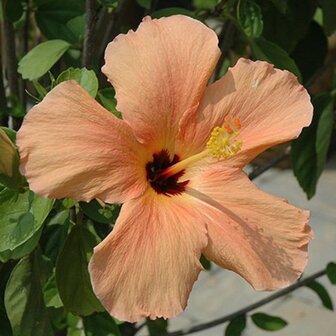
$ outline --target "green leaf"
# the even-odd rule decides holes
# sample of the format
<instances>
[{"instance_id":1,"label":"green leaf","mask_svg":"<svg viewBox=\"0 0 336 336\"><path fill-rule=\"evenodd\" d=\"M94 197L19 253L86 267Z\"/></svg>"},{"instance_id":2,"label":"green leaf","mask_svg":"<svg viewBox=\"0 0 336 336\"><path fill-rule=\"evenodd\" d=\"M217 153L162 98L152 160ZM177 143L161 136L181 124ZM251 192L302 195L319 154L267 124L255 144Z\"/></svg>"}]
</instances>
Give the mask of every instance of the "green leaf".
<instances>
[{"instance_id":1,"label":"green leaf","mask_svg":"<svg viewBox=\"0 0 336 336\"><path fill-rule=\"evenodd\" d=\"M321 26L316 22L312 21L309 26L304 36L298 43L291 55L295 62L299 68L303 78L303 82L307 81L315 74L317 70L323 66L325 59L327 55L328 47L328 42L323 30Z\"/></svg>"},{"instance_id":2,"label":"green leaf","mask_svg":"<svg viewBox=\"0 0 336 336\"><path fill-rule=\"evenodd\" d=\"M313 99L314 111L314 116L311 125L303 130L299 138L292 143L291 155L294 173L300 185L307 195L308 199L310 199L314 196L316 189L316 185L325 165L328 149L330 144L333 127L333 98L328 92L317 96Z\"/></svg>"},{"instance_id":3,"label":"green leaf","mask_svg":"<svg viewBox=\"0 0 336 336\"><path fill-rule=\"evenodd\" d=\"M39 268L36 256L35 255L31 255L20 260L20 261L15 267L11 274L6 287L5 296L5 306L12 328L13 336L48 336L53 334L49 321L46 309L44 305L39 277Z\"/></svg>"},{"instance_id":4,"label":"green leaf","mask_svg":"<svg viewBox=\"0 0 336 336\"><path fill-rule=\"evenodd\" d=\"M85 68L80 69L78 68L69 68L61 73L58 77L56 81L56 85L64 81L70 80L74 80L80 84L92 97L95 97L97 93L98 89L98 80L94 71L92 70L88 70Z\"/></svg>"},{"instance_id":5,"label":"green leaf","mask_svg":"<svg viewBox=\"0 0 336 336\"><path fill-rule=\"evenodd\" d=\"M246 327L246 315L244 314L245 315L241 315L231 320L227 326L225 332L225 336L240 336Z\"/></svg>"},{"instance_id":6,"label":"green leaf","mask_svg":"<svg viewBox=\"0 0 336 336\"><path fill-rule=\"evenodd\" d=\"M115 97L115 92L113 88L105 88L100 90L99 91L97 97L97 101L102 105L109 111L113 113L117 118L121 119L122 117L121 112L117 111L116 107L117 103Z\"/></svg>"},{"instance_id":7,"label":"green leaf","mask_svg":"<svg viewBox=\"0 0 336 336\"><path fill-rule=\"evenodd\" d=\"M161 318L157 318L159 319L153 320L147 319L146 322L149 334L151 336L161 335L167 332L168 324L168 320Z\"/></svg>"},{"instance_id":8,"label":"green leaf","mask_svg":"<svg viewBox=\"0 0 336 336\"><path fill-rule=\"evenodd\" d=\"M334 0L322 0L323 23L323 26L325 31L327 35L331 35L332 33L336 31L336 1Z\"/></svg>"},{"instance_id":9,"label":"green leaf","mask_svg":"<svg viewBox=\"0 0 336 336\"><path fill-rule=\"evenodd\" d=\"M279 317L270 315L263 313L256 313L252 315L251 314L252 321L253 321L255 325L264 330L270 331L274 331L282 329L288 324L286 321Z\"/></svg>"},{"instance_id":10,"label":"green leaf","mask_svg":"<svg viewBox=\"0 0 336 336\"><path fill-rule=\"evenodd\" d=\"M80 318L69 313L67 316L66 324L67 328L67 332L66 335L69 336L83 336L83 332L81 324L81 318Z\"/></svg>"},{"instance_id":11,"label":"green leaf","mask_svg":"<svg viewBox=\"0 0 336 336\"><path fill-rule=\"evenodd\" d=\"M73 24L69 22L75 18L84 15L85 11L85 0L78 0L74 1L64 0L35 0L36 2L37 8L35 16L37 24L42 33L49 39L63 39L71 43L79 43L80 39L84 32L82 32L77 35L79 26L74 29Z\"/></svg>"},{"instance_id":12,"label":"green leaf","mask_svg":"<svg viewBox=\"0 0 336 336\"><path fill-rule=\"evenodd\" d=\"M62 205L65 209L69 209L76 205L77 202L74 200L70 198L65 198L63 199L62 200Z\"/></svg>"},{"instance_id":13,"label":"green leaf","mask_svg":"<svg viewBox=\"0 0 336 336\"><path fill-rule=\"evenodd\" d=\"M326 269L328 278L333 285L335 285L336 283L336 264L332 262L330 262L327 266L327 268Z\"/></svg>"},{"instance_id":14,"label":"green leaf","mask_svg":"<svg viewBox=\"0 0 336 336\"><path fill-rule=\"evenodd\" d=\"M197 19L197 18L194 12L191 11L183 8L177 7L171 7L162 9L156 11L151 14L151 17L154 18L168 17L174 15L179 15L177 14L189 16L193 18Z\"/></svg>"},{"instance_id":15,"label":"green leaf","mask_svg":"<svg viewBox=\"0 0 336 336\"><path fill-rule=\"evenodd\" d=\"M88 271L88 259L96 243L95 236L82 225L75 225L69 235L59 256L56 266L56 280L59 294L66 310L75 315L86 316L98 311L104 311L104 309L94 294L92 288Z\"/></svg>"},{"instance_id":16,"label":"green leaf","mask_svg":"<svg viewBox=\"0 0 336 336\"><path fill-rule=\"evenodd\" d=\"M33 80L33 84L35 89L39 96L40 101L41 100L46 96L47 92L47 90L40 84L38 80Z\"/></svg>"},{"instance_id":17,"label":"green leaf","mask_svg":"<svg viewBox=\"0 0 336 336\"><path fill-rule=\"evenodd\" d=\"M119 207L116 205L107 205L103 207L95 200L93 200L88 203L86 202L81 202L79 203L80 207L86 216L87 216L91 219L99 223L109 224L113 224L116 220L119 214Z\"/></svg>"},{"instance_id":18,"label":"green leaf","mask_svg":"<svg viewBox=\"0 0 336 336\"><path fill-rule=\"evenodd\" d=\"M63 306L63 304L59 296L56 283L55 273L53 273L44 286L43 289L44 300L46 307L50 307L59 308Z\"/></svg>"},{"instance_id":19,"label":"green leaf","mask_svg":"<svg viewBox=\"0 0 336 336\"><path fill-rule=\"evenodd\" d=\"M237 17L240 24L245 33L249 37L259 37L263 30L263 21L261 9L258 4L251 0L240 0L238 4L237 11Z\"/></svg>"},{"instance_id":20,"label":"green leaf","mask_svg":"<svg viewBox=\"0 0 336 336\"><path fill-rule=\"evenodd\" d=\"M273 64L280 69L285 69L290 71L297 76L301 82L301 75L299 70L293 59L288 55L288 53L277 45L261 37L251 41L252 47L256 57L261 60L267 61Z\"/></svg>"},{"instance_id":21,"label":"green leaf","mask_svg":"<svg viewBox=\"0 0 336 336\"><path fill-rule=\"evenodd\" d=\"M324 307L330 310L333 310L333 304L328 292L324 286L320 283L316 281L313 281L306 285L306 286L311 289L318 295L321 300Z\"/></svg>"},{"instance_id":22,"label":"green leaf","mask_svg":"<svg viewBox=\"0 0 336 336\"><path fill-rule=\"evenodd\" d=\"M33 192L29 191L22 193L13 190L5 189L0 192L0 212L1 216L0 237L0 251L13 250L27 241L40 229L51 209L54 201L34 194Z\"/></svg>"},{"instance_id":23,"label":"green leaf","mask_svg":"<svg viewBox=\"0 0 336 336\"><path fill-rule=\"evenodd\" d=\"M18 72L22 75L23 79L35 80L39 78L48 72L51 68L62 56L71 46L68 42L61 40L49 40L38 45L31 50L23 57L19 63Z\"/></svg>"},{"instance_id":24,"label":"green leaf","mask_svg":"<svg viewBox=\"0 0 336 336\"><path fill-rule=\"evenodd\" d=\"M9 260L14 259L20 259L25 256L31 253L37 246L39 242L41 235L43 227L41 227L38 231L34 233L32 237L30 238L25 242L17 247L13 250L7 250L0 252L0 261L2 262L6 262Z\"/></svg>"},{"instance_id":25,"label":"green leaf","mask_svg":"<svg viewBox=\"0 0 336 336\"><path fill-rule=\"evenodd\" d=\"M151 8L151 4L152 0L136 0L136 1L138 4L139 5L144 8L148 10L152 9Z\"/></svg>"},{"instance_id":26,"label":"green leaf","mask_svg":"<svg viewBox=\"0 0 336 336\"><path fill-rule=\"evenodd\" d=\"M115 320L106 312L96 313L84 318L83 321L85 332L85 336L122 336L117 324Z\"/></svg>"}]
</instances>

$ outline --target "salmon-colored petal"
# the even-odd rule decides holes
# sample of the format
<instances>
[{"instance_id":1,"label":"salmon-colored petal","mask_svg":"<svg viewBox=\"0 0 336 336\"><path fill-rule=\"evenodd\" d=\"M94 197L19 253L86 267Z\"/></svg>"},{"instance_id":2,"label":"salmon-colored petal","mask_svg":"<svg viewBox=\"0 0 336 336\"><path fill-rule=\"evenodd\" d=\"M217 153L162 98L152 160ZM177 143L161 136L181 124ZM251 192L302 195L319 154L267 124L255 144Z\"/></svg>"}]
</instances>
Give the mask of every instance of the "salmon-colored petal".
<instances>
[{"instance_id":1,"label":"salmon-colored petal","mask_svg":"<svg viewBox=\"0 0 336 336\"><path fill-rule=\"evenodd\" d=\"M20 169L27 179L32 190L39 194L54 198L70 197L74 199L88 201L94 198L98 198L106 202L121 202L139 195L144 192L147 187L145 164L152 158L145 151L143 146L138 143L128 125L103 108L74 81L69 81L60 84L55 88L38 104L29 111L17 136L17 143L21 159Z\"/></svg>"},{"instance_id":2,"label":"salmon-colored petal","mask_svg":"<svg viewBox=\"0 0 336 336\"><path fill-rule=\"evenodd\" d=\"M239 154L232 160L235 165L243 166L261 152L273 145L287 141L297 137L303 128L309 125L311 121L313 108L310 102L309 94L291 73L273 68L273 65L260 61L255 62L245 59L240 59L234 67L230 69L225 76L207 88L203 99L198 110L193 115L189 114L181 121L177 153L183 157L188 156L203 150L214 127L223 125L225 116L229 115L240 120L241 127L238 139L242 141L242 148Z\"/></svg>"},{"instance_id":3,"label":"salmon-colored petal","mask_svg":"<svg viewBox=\"0 0 336 336\"><path fill-rule=\"evenodd\" d=\"M217 46L218 40L216 34L199 21L185 16L178 15L165 18L155 19L145 18L136 31L130 31L125 35L120 35L107 46L105 57L105 65L102 70L106 75L116 90L117 108L123 115L124 119L130 124L138 139L150 146L153 152L166 148L173 154L175 136L178 129L178 123L184 112L198 105L208 80L217 62L220 52Z\"/></svg>"},{"instance_id":4,"label":"salmon-colored petal","mask_svg":"<svg viewBox=\"0 0 336 336\"><path fill-rule=\"evenodd\" d=\"M124 204L114 229L106 239L95 248L89 267L93 287L97 296L111 315L121 320L135 322L147 317L153 319L159 317L169 318L175 316L185 308L190 291L202 268L199 260L202 250L207 244L206 229L193 206L193 201L185 196L178 196L170 197L157 195L154 191L148 191L145 195Z\"/></svg>"},{"instance_id":5,"label":"salmon-colored petal","mask_svg":"<svg viewBox=\"0 0 336 336\"><path fill-rule=\"evenodd\" d=\"M289 204L284 200L267 194L258 189L247 177L244 173L236 169L227 170L221 169L213 169L201 173L191 181L187 193L198 199L203 204L198 206L199 210L208 218L208 226L209 244L203 253L210 259L222 267L233 271L239 274L244 278L257 290L272 290L286 286L295 280L302 274L307 262L307 245L312 237L311 229L308 224L309 212L295 207Z\"/></svg>"}]
</instances>

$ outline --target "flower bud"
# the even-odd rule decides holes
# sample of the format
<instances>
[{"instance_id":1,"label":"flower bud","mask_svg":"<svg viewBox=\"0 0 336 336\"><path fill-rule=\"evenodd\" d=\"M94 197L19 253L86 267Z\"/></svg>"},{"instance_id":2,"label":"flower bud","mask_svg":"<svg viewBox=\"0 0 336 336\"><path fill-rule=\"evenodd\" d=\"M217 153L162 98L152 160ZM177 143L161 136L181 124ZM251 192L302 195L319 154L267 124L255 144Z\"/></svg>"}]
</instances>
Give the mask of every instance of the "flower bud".
<instances>
[{"instance_id":1,"label":"flower bud","mask_svg":"<svg viewBox=\"0 0 336 336\"><path fill-rule=\"evenodd\" d=\"M4 130L0 128L0 183L4 184L7 187L14 188L16 189L21 187L23 183L23 178L19 172L18 168L19 162L19 157L15 146L9 138Z\"/></svg>"}]
</instances>

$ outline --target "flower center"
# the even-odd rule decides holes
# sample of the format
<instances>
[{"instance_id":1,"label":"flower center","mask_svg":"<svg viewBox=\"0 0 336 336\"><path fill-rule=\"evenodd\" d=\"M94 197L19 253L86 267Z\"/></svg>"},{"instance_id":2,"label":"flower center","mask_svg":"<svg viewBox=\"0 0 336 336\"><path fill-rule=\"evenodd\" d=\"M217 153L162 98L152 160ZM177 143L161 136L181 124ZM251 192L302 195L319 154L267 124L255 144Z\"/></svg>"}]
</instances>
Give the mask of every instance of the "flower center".
<instances>
[{"instance_id":1,"label":"flower center","mask_svg":"<svg viewBox=\"0 0 336 336\"><path fill-rule=\"evenodd\" d=\"M171 166L179 162L179 158L176 154L173 159L174 160L170 160L169 154L167 150L163 150L158 153L153 154L153 161L146 163L147 178L151 186L158 194L171 195L181 194L184 190L189 181L178 182L180 178L184 173L184 169L178 170L180 171L174 174L170 174L169 176L161 175L162 172Z\"/></svg>"},{"instance_id":2,"label":"flower center","mask_svg":"<svg viewBox=\"0 0 336 336\"><path fill-rule=\"evenodd\" d=\"M239 131L241 127L239 119L233 119L228 115L225 119L223 127L216 127L214 128L206 145L206 149L201 152L187 158L183 160L172 164L162 171L160 172L159 177L168 179L170 176L174 176L180 172L185 170L188 166L204 158L209 156L218 159L227 159L235 155L240 151L242 146L242 142L237 140L237 136L239 135Z\"/></svg>"}]
</instances>

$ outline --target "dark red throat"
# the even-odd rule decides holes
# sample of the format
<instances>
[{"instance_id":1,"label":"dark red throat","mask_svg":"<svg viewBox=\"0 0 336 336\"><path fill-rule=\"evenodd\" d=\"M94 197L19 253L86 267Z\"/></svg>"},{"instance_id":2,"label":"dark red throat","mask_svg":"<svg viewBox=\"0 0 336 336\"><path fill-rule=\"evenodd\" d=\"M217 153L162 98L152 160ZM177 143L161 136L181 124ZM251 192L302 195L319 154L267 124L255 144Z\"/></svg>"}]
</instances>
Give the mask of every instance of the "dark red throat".
<instances>
[{"instance_id":1,"label":"dark red throat","mask_svg":"<svg viewBox=\"0 0 336 336\"><path fill-rule=\"evenodd\" d=\"M189 180L181 182L178 180L183 176L185 171L183 170L176 174L171 176L160 176L160 173L165 169L171 166L180 161L177 155L174 156L173 160L170 160L169 154L167 150L163 150L158 153L153 154L153 161L146 163L147 178L153 189L159 194L163 194L168 196L180 194L184 192L186 186L189 182Z\"/></svg>"}]
</instances>

